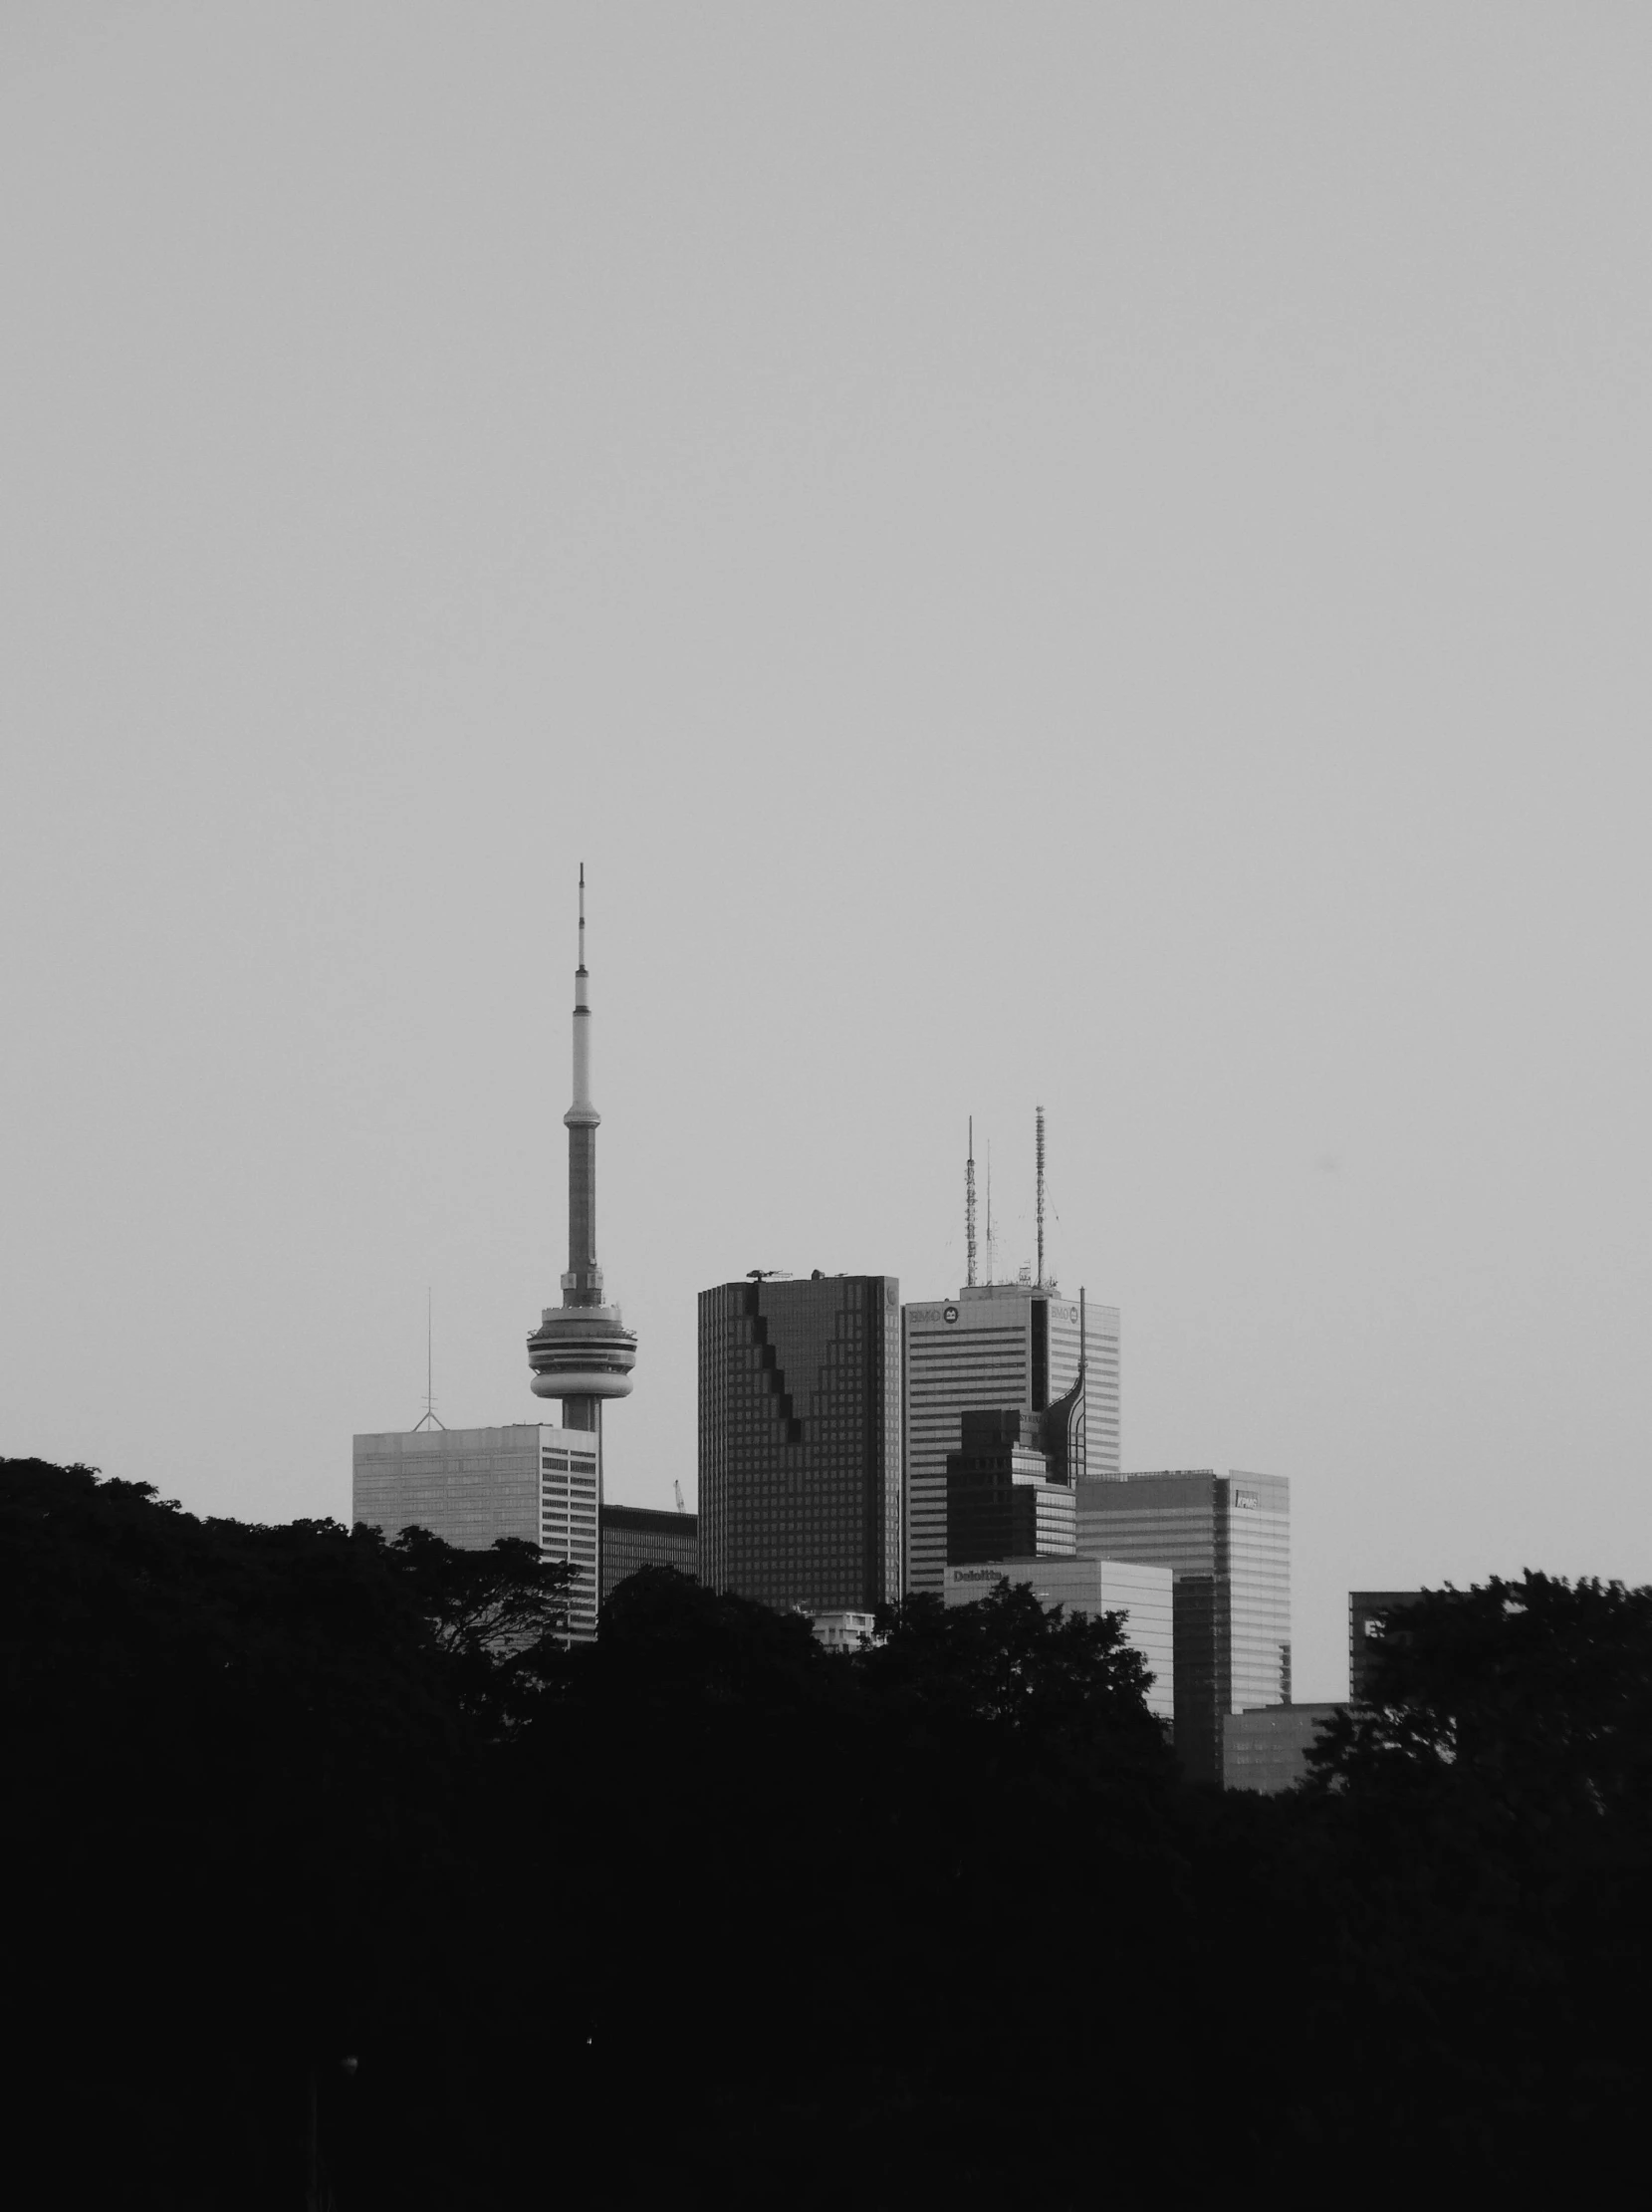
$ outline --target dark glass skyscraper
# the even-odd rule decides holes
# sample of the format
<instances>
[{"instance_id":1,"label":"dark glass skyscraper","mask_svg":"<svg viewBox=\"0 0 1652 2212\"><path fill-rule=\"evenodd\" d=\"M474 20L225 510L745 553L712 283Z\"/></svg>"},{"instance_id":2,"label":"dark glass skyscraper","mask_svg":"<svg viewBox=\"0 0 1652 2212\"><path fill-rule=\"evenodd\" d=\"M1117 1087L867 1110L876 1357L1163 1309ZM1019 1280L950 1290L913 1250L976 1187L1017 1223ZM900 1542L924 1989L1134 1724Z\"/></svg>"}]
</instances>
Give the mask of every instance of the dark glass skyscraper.
<instances>
[{"instance_id":1,"label":"dark glass skyscraper","mask_svg":"<svg viewBox=\"0 0 1652 2212\"><path fill-rule=\"evenodd\" d=\"M947 1457L947 1564L1073 1556L1076 1536L1073 1486L1064 1480L1051 1480L1051 1458L1023 1440L1029 1423L1020 1408L966 1411L961 1415L961 1449Z\"/></svg>"},{"instance_id":2,"label":"dark glass skyscraper","mask_svg":"<svg viewBox=\"0 0 1652 2212\"><path fill-rule=\"evenodd\" d=\"M901 1595L900 1307L896 1278L870 1275L729 1283L699 1294L699 1563L702 1583L776 1605L868 1610Z\"/></svg>"}]
</instances>

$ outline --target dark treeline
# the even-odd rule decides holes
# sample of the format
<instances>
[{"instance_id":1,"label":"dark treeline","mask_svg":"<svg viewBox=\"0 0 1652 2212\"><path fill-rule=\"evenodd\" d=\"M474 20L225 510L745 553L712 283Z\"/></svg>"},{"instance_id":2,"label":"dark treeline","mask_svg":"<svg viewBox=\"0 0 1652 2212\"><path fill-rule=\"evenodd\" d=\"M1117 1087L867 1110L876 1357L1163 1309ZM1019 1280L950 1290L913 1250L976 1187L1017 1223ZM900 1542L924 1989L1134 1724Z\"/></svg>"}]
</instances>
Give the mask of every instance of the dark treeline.
<instances>
[{"instance_id":1,"label":"dark treeline","mask_svg":"<svg viewBox=\"0 0 1652 2212\"><path fill-rule=\"evenodd\" d=\"M141 1487L29 1461L0 1462L13 2068L11 2140L59 2176L50 2201L272 2207L304 2203L312 2088L325 2190L341 2210L575 2201L1149 2203L1258 2188L1352 2197L1438 2177L1512 2188L1635 2156L1648 2076L1643 2004L1652 1890L1652 1594L1542 1579L1424 1598L1389 1644L1381 1706L1332 1732L1308 1787L1274 1801L1187 1790L1141 1700L1141 1668L1110 1622L1048 1618L1023 1591L957 1612L913 1600L876 1651L827 1656L803 1623L651 1570L620 1586L593 1650L556 1643L560 1584L523 1545L478 1555L317 1523L265 1528L189 1518Z\"/></svg>"}]
</instances>

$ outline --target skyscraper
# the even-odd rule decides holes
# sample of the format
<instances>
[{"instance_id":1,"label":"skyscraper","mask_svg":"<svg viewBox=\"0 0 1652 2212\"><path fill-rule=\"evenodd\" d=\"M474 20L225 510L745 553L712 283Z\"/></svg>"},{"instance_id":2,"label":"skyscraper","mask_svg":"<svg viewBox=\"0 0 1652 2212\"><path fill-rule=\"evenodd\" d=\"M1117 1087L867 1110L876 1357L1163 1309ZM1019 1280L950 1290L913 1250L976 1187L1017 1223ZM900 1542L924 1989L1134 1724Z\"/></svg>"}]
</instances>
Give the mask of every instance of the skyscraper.
<instances>
[{"instance_id":1,"label":"skyscraper","mask_svg":"<svg viewBox=\"0 0 1652 2212\"><path fill-rule=\"evenodd\" d=\"M1025 1436L1039 1442L1071 1480L1114 1474L1119 1464L1119 1319L1117 1309L1082 1303L1083 1389L1060 1439L1046 1437L1046 1416L1079 1381L1081 1301L1065 1299L1054 1283L1015 1282L964 1286L952 1300L908 1304L902 1312L906 1589L942 1592L947 1553L947 1458L961 1449L964 1412L1016 1408L1023 1414Z\"/></svg>"},{"instance_id":2,"label":"skyscraper","mask_svg":"<svg viewBox=\"0 0 1652 2212\"><path fill-rule=\"evenodd\" d=\"M1221 1785L1223 1716L1291 1701L1290 1484L1282 1477L1203 1470L1136 1474L1079 1483L1076 1491L1079 1555L1168 1567L1174 1573L1175 1722L1177 1752L1189 1777Z\"/></svg>"},{"instance_id":3,"label":"skyscraper","mask_svg":"<svg viewBox=\"0 0 1652 2212\"><path fill-rule=\"evenodd\" d=\"M868 1610L900 1596L900 1323L898 1282L883 1275L825 1277L804 1281L755 1278L706 1290L699 1297L699 1557L701 1582L781 1607L799 1605L815 1610Z\"/></svg>"}]
</instances>

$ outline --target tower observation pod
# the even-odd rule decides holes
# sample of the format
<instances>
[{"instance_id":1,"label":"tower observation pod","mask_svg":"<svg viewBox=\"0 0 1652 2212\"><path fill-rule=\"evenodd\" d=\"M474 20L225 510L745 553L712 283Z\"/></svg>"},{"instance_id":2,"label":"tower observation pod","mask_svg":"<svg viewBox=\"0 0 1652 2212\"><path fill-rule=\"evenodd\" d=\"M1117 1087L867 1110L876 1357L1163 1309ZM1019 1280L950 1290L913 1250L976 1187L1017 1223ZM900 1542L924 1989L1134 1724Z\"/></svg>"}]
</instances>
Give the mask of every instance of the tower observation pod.
<instances>
[{"instance_id":1,"label":"tower observation pod","mask_svg":"<svg viewBox=\"0 0 1652 2212\"><path fill-rule=\"evenodd\" d=\"M619 1308L604 1303L601 1271L596 1258L595 1183L595 1136L600 1117L590 1100L590 1012L588 995L584 868L581 863L579 897L579 953L573 1021L574 1100L564 1118L569 1134L569 1253L561 1306L544 1310L541 1325L527 1341L533 1392L540 1397L562 1399L564 1428L599 1432L601 1400L629 1395L636 1352L635 1335L624 1330Z\"/></svg>"}]
</instances>

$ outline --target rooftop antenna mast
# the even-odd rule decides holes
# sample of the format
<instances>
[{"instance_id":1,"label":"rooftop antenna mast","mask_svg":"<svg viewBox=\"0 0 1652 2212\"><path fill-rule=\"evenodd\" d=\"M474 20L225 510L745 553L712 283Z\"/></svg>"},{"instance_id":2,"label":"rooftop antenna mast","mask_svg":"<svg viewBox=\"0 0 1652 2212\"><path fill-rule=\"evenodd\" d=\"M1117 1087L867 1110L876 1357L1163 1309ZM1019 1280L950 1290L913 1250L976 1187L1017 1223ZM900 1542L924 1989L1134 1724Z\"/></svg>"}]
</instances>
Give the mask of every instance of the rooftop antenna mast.
<instances>
[{"instance_id":1,"label":"rooftop antenna mast","mask_svg":"<svg viewBox=\"0 0 1652 2212\"><path fill-rule=\"evenodd\" d=\"M994 1241L992 1217L992 1189L991 1144L989 1137L987 1147L986 1186L986 1281L989 1286L994 1282Z\"/></svg>"},{"instance_id":2,"label":"rooftop antenna mast","mask_svg":"<svg viewBox=\"0 0 1652 2212\"><path fill-rule=\"evenodd\" d=\"M433 1389L433 1301L431 1288L427 1287L427 1382L425 1410L421 1418L415 1425L414 1434L429 1424L432 1428L445 1430L445 1425L435 1413Z\"/></svg>"},{"instance_id":3,"label":"rooftop antenna mast","mask_svg":"<svg viewBox=\"0 0 1652 2212\"><path fill-rule=\"evenodd\" d=\"M1036 1108L1036 1213L1037 1235L1037 1283L1042 1288L1045 1283L1046 1141L1045 1130L1045 1109L1040 1104Z\"/></svg>"},{"instance_id":4,"label":"rooftop antenna mast","mask_svg":"<svg viewBox=\"0 0 1652 2212\"><path fill-rule=\"evenodd\" d=\"M967 1268L966 1287L977 1287L977 1254L975 1165L973 1153L973 1115L969 1121L968 1154L966 1164L966 1246Z\"/></svg>"}]
</instances>

